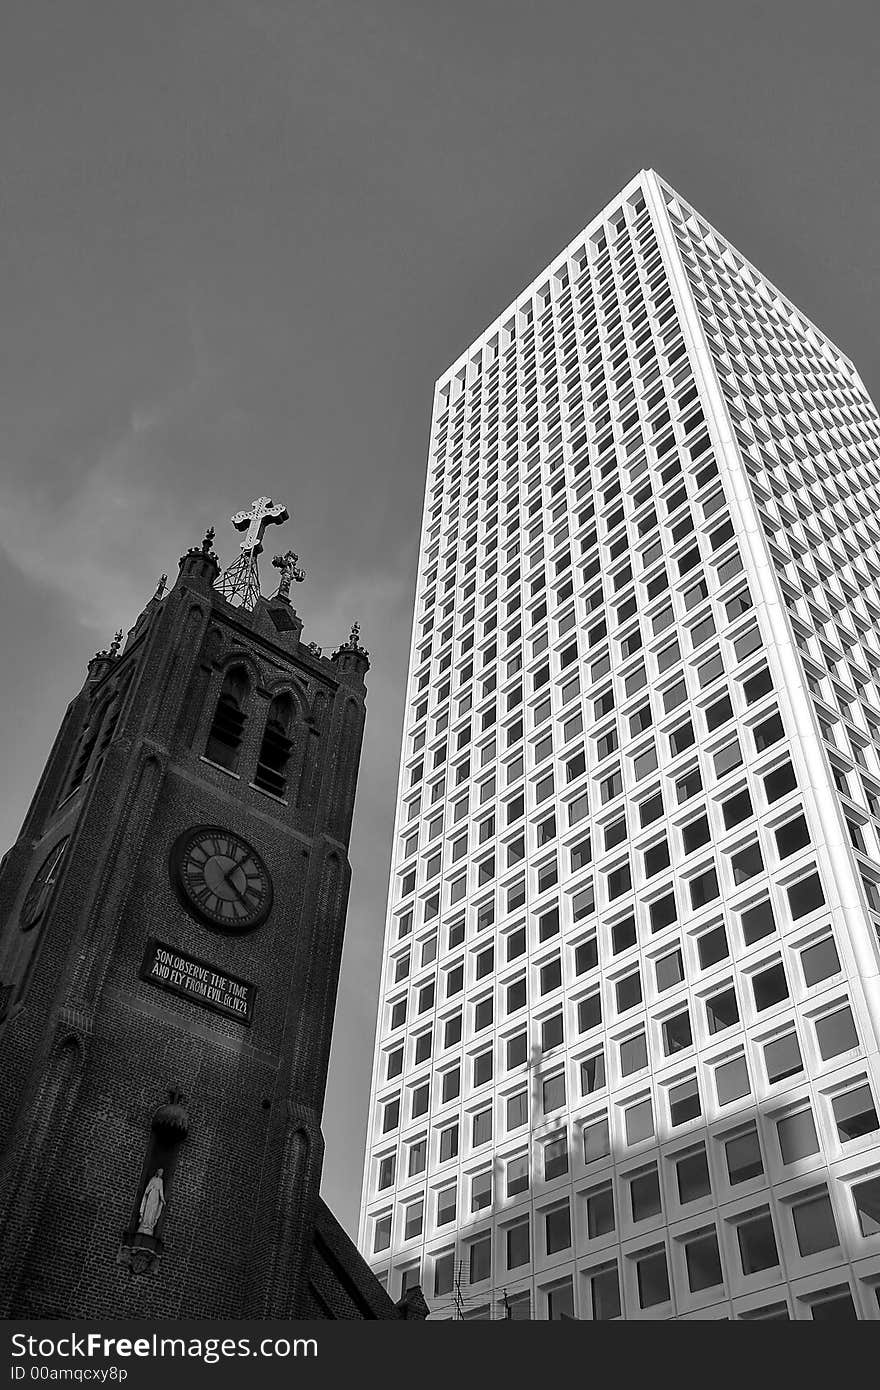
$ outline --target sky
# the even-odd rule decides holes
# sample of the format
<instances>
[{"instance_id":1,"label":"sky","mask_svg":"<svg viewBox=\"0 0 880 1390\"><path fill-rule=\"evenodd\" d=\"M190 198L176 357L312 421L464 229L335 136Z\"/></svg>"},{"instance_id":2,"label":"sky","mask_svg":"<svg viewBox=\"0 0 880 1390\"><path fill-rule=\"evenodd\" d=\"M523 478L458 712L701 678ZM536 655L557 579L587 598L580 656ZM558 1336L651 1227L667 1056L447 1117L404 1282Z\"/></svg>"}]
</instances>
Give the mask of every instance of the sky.
<instances>
[{"instance_id":1,"label":"sky","mask_svg":"<svg viewBox=\"0 0 880 1390\"><path fill-rule=\"evenodd\" d=\"M0 25L0 698L4 719L0 851L13 842L67 702L81 685L87 658L133 620L162 573L213 523L224 563L238 552L228 517L264 492L287 504L292 521L269 536L298 551L308 579L293 594L309 639L332 649L358 617L371 658L367 727L352 845L353 881L326 1108L324 1196L346 1228L356 1230L413 595L433 382L639 169L652 166L851 356L875 400L880 384L878 89L880 14L877 4L804 0L613 0L430 0L108 0L4 0Z\"/></svg>"}]
</instances>

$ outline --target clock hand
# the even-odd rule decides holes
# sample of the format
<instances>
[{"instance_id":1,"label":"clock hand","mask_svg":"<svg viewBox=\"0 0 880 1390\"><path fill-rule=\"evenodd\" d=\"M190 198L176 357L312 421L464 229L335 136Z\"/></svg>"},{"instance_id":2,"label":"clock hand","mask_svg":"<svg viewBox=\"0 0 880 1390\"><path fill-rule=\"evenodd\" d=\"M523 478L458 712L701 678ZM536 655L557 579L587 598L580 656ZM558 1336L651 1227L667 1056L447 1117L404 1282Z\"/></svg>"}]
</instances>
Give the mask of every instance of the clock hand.
<instances>
[{"instance_id":1,"label":"clock hand","mask_svg":"<svg viewBox=\"0 0 880 1390\"><path fill-rule=\"evenodd\" d=\"M230 875L241 866L236 862L229 871L223 873L223 879L239 898L242 896L242 890L231 880Z\"/></svg>"}]
</instances>

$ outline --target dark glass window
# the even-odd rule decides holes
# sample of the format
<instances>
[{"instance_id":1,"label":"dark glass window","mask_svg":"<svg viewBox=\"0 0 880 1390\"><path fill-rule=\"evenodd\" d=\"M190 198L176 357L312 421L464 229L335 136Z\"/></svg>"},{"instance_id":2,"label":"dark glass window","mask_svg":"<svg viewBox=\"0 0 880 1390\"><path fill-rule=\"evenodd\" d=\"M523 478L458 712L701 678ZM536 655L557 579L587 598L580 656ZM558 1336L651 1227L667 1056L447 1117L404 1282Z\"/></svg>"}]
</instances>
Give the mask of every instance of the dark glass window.
<instances>
[{"instance_id":1,"label":"dark glass window","mask_svg":"<svg viewBox=\"0 0 880 1390\"><path fill-rule=\"evenodd\" d=\"M765 1209L751 1218L740 1223L737 1227L737 1233L743 1273L749 1275L779 1265L778 1253L772 1221L769 1210Z\"/></svg>"},{"instance_id":2,"label":"dark glass window","mask_svg":"<svg viewBox=\"0 0 880 1390\"><path fill-rule=\"evenodd\" d=\"M765 750L781 739L784 733L781 717L778 713L775 713L754 728L753 734L756 751L761 752Z\"/></svg>"},{"instance_id":3,"label":"dark glass window","mask_svg":"<svg viewBox=\"0 0 880 1390\"><path fill-rule=\"evenodd\" d=\"M781 798L796 787L796 777L791 763L786 761L769 773L763 779L764 794L770 804Z\"/></svg>"},{"instance_id":4,"label":"dark glass window","mask_svg":"<svg viewBox=\"0 0 880 1390\"><path fill-rule=\"evenodd\" d=\"M767 1043L764 1048L765 1063L770 1084L787 1078L800 1072L804 1068L796 1033L790 1032Z\"/></svg>"},{"instance_id":5,"label":"dark glass window","mask_svg":"<svg viewBox=\"0 0 880 1390\"><path fill-rule=\"evenodd\" d=\"M668 1056L672 1055L691 1046L692 1042L692 1033L689 1013L686 1007L683 1011L665 1020L662 1026L664 1053Z\"/></svg>"},{"instance_id":6,"label":"dark glass window","mask_svg":"<svg viewBox=\"0 0 880 1390\"><path fill-rule=\"evenodd\" d=\"M604 1052L600 1051L582 1061L581 1066L581 1090L584 1095L590 1094L602 1088L605 1084L605 1071Z\"/></svg>"},{"instance_id":7,"label":"dark glass window","mask_svg":"<svg viewBox=\"0 0 880 1390\"><path fill-rule=\"evenodd\" d=\"M739 1016L735 991L731 986L706 1000L706 1010L709 1035L716 1033L734 1025L739 1022Z\"/></svg>"},{"instance_id":8,"label":"dark glass window","mask_svg":"<svg viewBox=\"0 0 880 1390\"><path fill-rule=\"evenodd\" d=\"M676 1170L679 1199L683 1205L711 1194L711 1187L706 1150L702 1148L686 1155L677 1161Z\"/></svg>"},{"instance_id":9,"label":"dark glass window","mask_svg":"<svg viewBox=\"0 0 880 1390\"><path fill-rule=\"evenodd\" d=\"M773 1006L787 998L789 993L783 965L780 962L753 976L753 989L756 1009L760 1011Z\"/></svg>"},{"instance_id":10,"label":"dark glass window","mask_svg":"<svg viewBox=\"0 0 880 1390\"><path fill-rule=\"evenodd\" d=\"M685 854L693 853L710 839L710 829L707 816L703 814L682 828L682 837Z\"/></svg>"},{"instance_id":11,"label":"dark glass window","mask_svg":"<svg viewBox=\"0 0 880 1390\"><path fill-rule=\"evenodd\" d=\"M670 1295L665 1251L661 1250L651 1253L637 1260L637 1282L640 1307L644 1309L668 1301Z\"/></svg>"},{"instance_id":12,"label":"dark glass window","mask_svg":"<svg viewBox=\"0 0 880 1390\"><path fill-rule=\"evenodd\" d=\"M670 1119L673 1127L677 1126L697 1117L701 1114L701 1109L698 1085L695 1077L691 1077L677 1085L670 1087L669 1094Z\"/></svg>"},{"instance_id":13,"label":"dark glass window","mask_svg":"<svg viewBox=\"0 0 880 1390\"><path fill-rule=\"evenodd\" d=\"M754 1127L726 1141L724 1146L729 1179L731 1185L737 1185L762 1175L764 1171L757 1131Z\"/></svg>"},{"instance_id":14,"label":"dark glass window","mask_svg":"<svg viewBox=\"0 0 880 1390\"><path fill-rule=\"evenodd\" d=\"M526 1219L508 1227L506 1234L507 1269L512 1269L528 1263L530 1259L529 1221Z\"/></svg>"},{"instance_id":15,"label":"dark glass window","mask_svg":"<svg viewBox=\"0 0 880 1390\"><path fill-rule=\"evenodd\" d=\"M587 996L578 1003L578 1026L580 1032L584 1032L599 1025L602 1021L601 994L597 991Z\"/></svg>"},{"instance_id":16,"label":"dark glass window","mask_svg":"<svg viewBox=\"0 0 880 1390\"><path fill-rule=\"evenodd\" d=\"M649 912L651 929L652 933L659 931L677 920L674 894L670 892L659 899L650 904Z\"/></svg>"},{"instance_id":17,"label":"dark glass window","mask_svg":"<svg viewBox=\"0 0 880 1390\"><path fill-rule=\"evenodd\" d=\"M638 1005L642 999L641 979L638 970L617 981L616 988L617 1012L622 1013Z\"/></svg>"},{"instance_id":18,"label":"dark glass window","mask_svg":"<svg viewBox=\"0 0 880 1390\"><path fill-rule=\"evenodd\" d=\"M719 925L699 936L697 943L698 957L701 969L707 969L730 955L724 925Z\"/></svg>"},{"instance_id":19,"label":"dark glass window","mask_svg":"<svg viewBox=\"0 0 880 1390\"><path fill-rule=\"evenodd\" d=\"M722 804L722 811L725 827L729 829L740 823L752 815L753 808L750 796L748 791L742 791Z\"/></svg>"},{"instance_id":20,"label":"dark glass window","mask_svg":"<svg viewBox=\"0 0 880 1390\"><path fill-rule=\"evenodd\" d=\"M813 874L792 885L787 891L791 916L796 920L802 917L824 905L825 900L818 874Z\"/></svg>"},{"instance_id":21,"label":"dark glass window","mask_svg":"<svg viewBox=\"0 0 880 1390\"><path fill-rule=\"evenodd\" d=\"M689 886L691 903L692 908L698 908L718 897L719 891L716 870L712 868L690 880Z\"/></svg>"},{"instance_id":22,"label":"dark glass window","mask_svg":"<svg viewBox=\"0 0 880 1390\"><path fill-rule=\"evenodd\" d=\"M696 1292L719 1285L723 1282L723 1277L717 1235L713 1230L699 1234L684 1242L685 1258L689 1287L692 1292Z\"/></svg>"},{"instance_id":23,"label":"dark glass window","mask_svg":"<svg viewBox=\"0 0 880 1390\"><path fill-rule=\"evenodd\" d=\"M231 771L236 771L245 725L245 707L248 696L248 679L244 668L233 667L225 676L218 699L205 750L205 758Z\"/></svg>"},{"instance_id":24,"label":"dark glass window","mask_svg":"<svg viewBox=\"0 0 880 1390\"><path fill-rule=\"evenodd\" d=\"M833 1097L832 1106L839 1137L842 1144L878 1130L880 1123L870 1086L866 1083Z\"/></svg>"},{"instance_id":25,"label":"dark glass window","mask_svg":"<svg viewBox=\"0 0 880 1390\"><path fill-rule=\"evenodd\" d=\"M629 1181L632 1217L634 1222L642 1221L660 1213L662 1205L659 1178L656 1166L636 1174Z\"/></svg>"},{"instance_id":26,"label":"dark glass window","mask_svg":"<svg viewBox=\"0 0 880 1390\"><path fill-rule=\"evenodd\" d=\"M672 987L683 980L684 976L682 958L680 950L676 949L657 959L655 966L655 971L658 993Z\"/></svg>"},{"instance_id":27,"label":"dark glass window","mask_svg":"<svg viewBox=\"0 0 880 1390\"><path fill-rule=\"evenodd\" d=\"M631 915L613 924L611 930L612 953L618 954L634 945L637 941L635 918Z\"/></svg>"},{"instance_id":28,"label":"dark glass window","mask_svg":"<svg viewBox=\"0 0 880 1390\"><path fill-rule=\"evenodd\" d=\"M775 932L775 922L771 905L769 900L764 900L742 913L740 918L744 942L747 946Z\"/></svg>"},{"instance_id":29,"label":"dark glass window","mask_svg":"<svg viewBox=\"0 0 880 1390\"><path fill-rule=\"evenodd\" d=\"M819 1143L811 1108L807 1108L777 1120L777 1130L783 1163L788 1164L796 1162L819 1151Z\"/></svg>"}]
</instances>

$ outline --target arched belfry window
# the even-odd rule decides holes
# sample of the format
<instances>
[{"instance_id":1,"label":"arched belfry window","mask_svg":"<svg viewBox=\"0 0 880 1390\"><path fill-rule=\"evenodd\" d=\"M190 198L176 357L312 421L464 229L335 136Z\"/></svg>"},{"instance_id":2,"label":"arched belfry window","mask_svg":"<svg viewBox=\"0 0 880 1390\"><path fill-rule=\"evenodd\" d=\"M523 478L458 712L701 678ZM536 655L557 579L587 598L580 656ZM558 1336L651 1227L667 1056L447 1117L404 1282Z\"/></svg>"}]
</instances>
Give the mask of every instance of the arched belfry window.
<instances>
[{"instance_id":1,"label":"arched belfry window","mask_svg":"<svg viewBox=\"0 0 880 1390\"><path fill-rule=\"evenodd\" d=\"M66 792L71 793L80 786L84 778L85 774L97 736L96 730L90 726L85 732L78 746L69 783Z\"/></svg>"},{"instance_id":2,"label":"arched belfry window","mask_svg":"<svg viewBox=\"0 0 880 1390\"><path fill-rule=\"evenodd\" d=\"M237 767L246 719L245 708L249 690L247 673L243 667L233 667L227 672L219 695L205 749L206 758L230 771L235 771Z\"/></svg>"},{"instance_id":3,"label":"arched belfry window","mask_svg":"<svg viewBox=\"0 0 880 1390\"><path fill-rule=\"evenodd\" d=\"M269 708L258 759L254 781L256 786L279 797L283 797L286 791L292 744L290 735L293 717L293 702L289 694L281 694L274 699Z\"/></svg>"},{"instance_id":4,"label":"arched belfry window","mask_svg":"<svg viewBox=\"0 0 880 1390\"><path fill-rule=\"evenodd\" d=\"M110 698L105 700L93 711L80 739L74 758L70 780L64 795L70 794L80 786L88 773L93 753L111 704Z\"/></svg>"},{"instance_id":5,"label":"arched belfry window","mask_svg":"<svg viewBox=\"0 0 880 1390\"><path fill-rule=\"evenodd\" d=\"M101 758L114 738L131 678L130 672L117 688L109 704L106 717L104 718L96 753L96 760Z\"/></svg>"}]
</instances>

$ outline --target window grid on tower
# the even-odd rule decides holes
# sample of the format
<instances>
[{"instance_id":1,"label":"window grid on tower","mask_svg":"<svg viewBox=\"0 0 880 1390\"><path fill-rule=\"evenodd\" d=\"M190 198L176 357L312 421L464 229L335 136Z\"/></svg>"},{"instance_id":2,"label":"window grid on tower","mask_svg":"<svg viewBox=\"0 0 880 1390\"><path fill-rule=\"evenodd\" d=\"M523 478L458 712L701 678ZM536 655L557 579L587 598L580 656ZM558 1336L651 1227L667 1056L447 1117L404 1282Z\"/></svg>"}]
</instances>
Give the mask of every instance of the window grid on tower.
<instances>
[{"instance_id":1,"label":"window grid on tower","mask_svg":"<svg viewBox=\"0 0 880 1390\"><path fill-rule=\"evenodd\" d=\"M846 826L849 860L863 887L862 927L880 924L876 837L880 823L880 690L878 686L877 415L851 365L655 175L644 175L603 213L438 384L432 431L362 1213L362 1247L395 1296L415 1267L436 1315L505 1316L506 1299L526 1298L531 1317L778 1316L848 1316L843 1289L858 1316L877 1316L880 1246L865 1214L878 1147L871 1021L821 844L791 711L769 650L766 604L739 532L712 419L713 401L681 303L691 296L721 396ZM843 1254L843 1236L859 1254L858 1274Z\"/></svg>"}]
</instances>

